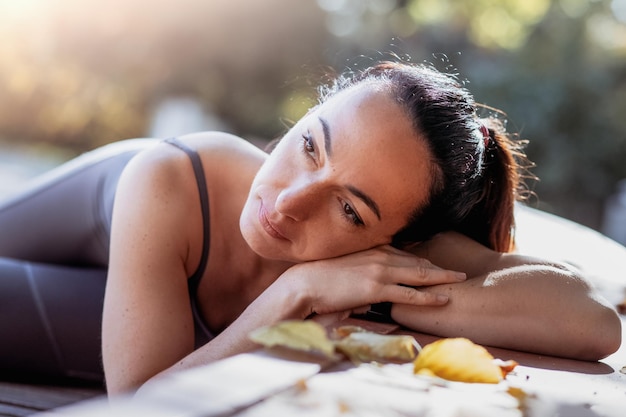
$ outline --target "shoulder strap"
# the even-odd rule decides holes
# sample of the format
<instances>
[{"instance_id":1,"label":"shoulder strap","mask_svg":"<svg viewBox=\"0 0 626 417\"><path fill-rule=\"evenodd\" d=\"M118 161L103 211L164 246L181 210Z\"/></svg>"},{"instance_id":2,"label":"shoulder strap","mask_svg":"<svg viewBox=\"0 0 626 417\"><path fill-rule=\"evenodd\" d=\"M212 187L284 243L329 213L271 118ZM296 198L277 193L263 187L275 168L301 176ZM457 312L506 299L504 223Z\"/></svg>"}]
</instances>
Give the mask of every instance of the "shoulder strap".
<instances>
[{"instance_id":1,"label":"shoulder strap","mask_svg":"<svg viewBox=\"0 0 626 417\"><path fill-rule=\"evenodd\" d=\"M189 292L195 297L196 292L207 265L210 242L210 227L209 204L207 185L202 162L197 152L189 147L178 139L174 137L163 140L167 143L179 148L187 154L191 161L197 183L200 199L203 224L203 245L200 263L196 270L189 279Z\"/></svg>"}]
</instances>

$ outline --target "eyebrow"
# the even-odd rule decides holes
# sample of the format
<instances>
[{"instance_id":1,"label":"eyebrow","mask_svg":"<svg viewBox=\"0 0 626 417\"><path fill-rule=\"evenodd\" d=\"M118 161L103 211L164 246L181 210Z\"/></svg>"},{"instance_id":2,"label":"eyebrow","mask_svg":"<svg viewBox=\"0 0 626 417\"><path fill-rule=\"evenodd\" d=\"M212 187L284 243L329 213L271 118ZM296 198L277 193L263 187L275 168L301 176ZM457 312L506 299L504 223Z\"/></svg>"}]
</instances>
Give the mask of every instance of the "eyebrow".
<instances>
[{"instance_id":1,"label":"eyebrow","mask_svg":"<svg viewBox=\"0 0 626 417\"><path fill-rule=\"evenodd\" d=\"M346 188L355 196L363 201L374 213L377 217L380 222L381 216L379 208L376 202L370 197L365 193L356 187L350 185L346 185ZM332 143L329 125L327 121L321 117L318 117L323 129L325 150L328 157L330 159L332 152Z\"/></svg>"},{"instance_id":2,"label":"eyebrow","mask_svg":"<svg viewBox=\"0 0 626 417\"><path fill-rule=\"evenodd\" d=\"M324 137L324 141L326 153L329 157L331 156L332 152L331 140L330 129L327 121L321 117L318 117L319 120L322 126Z\"/></svg>"},{"instance_id":3,"label":"eyebrow","mask_svg":"<svg viewBox=\"0 0 626 417\"><path fill-rule=\"evenodd\" d=\"M376 215L379 221L381 219L381 215L378 206L374 200L366 194L357 188L351 185L346 185L346 188L353 194L364 202Z\"/></svg>"}]
</instances>

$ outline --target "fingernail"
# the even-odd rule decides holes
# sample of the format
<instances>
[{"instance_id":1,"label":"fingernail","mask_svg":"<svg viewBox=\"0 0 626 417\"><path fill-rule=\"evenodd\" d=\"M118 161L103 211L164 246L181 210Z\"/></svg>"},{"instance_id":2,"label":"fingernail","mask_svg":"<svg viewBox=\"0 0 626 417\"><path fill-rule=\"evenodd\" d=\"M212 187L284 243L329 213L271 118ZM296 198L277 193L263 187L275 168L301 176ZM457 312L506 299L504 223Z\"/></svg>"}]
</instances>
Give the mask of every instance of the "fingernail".
<instances>
[{"instance_id":1,"label":"fingernail","mask_svg":"<svg viewBox=\"0 0 626 417\"><path fill-rule=\"evenodd\" d=\"M447 295L439 294L436 296L436 300L440 303L447 303L449 299L449 297Z\"/></svg>"},{"instance_id":2,"label":"fingernail","mask_svg":"<svg viewBox=\"0 0 626 417\"><path fill-rule=\"evenodd\" d=\"M463 281L467 279L466 273L460 272L456 272L455 274L455 278L459 281Z\"/></svg>"}]
</instances>

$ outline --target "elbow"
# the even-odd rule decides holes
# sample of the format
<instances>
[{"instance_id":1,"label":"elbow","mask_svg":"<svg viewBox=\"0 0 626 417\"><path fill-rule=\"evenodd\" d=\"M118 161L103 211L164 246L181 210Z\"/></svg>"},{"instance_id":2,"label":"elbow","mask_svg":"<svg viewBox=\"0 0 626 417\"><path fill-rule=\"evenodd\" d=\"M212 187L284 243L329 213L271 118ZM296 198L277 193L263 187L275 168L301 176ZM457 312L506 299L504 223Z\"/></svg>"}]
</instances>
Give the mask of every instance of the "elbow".
<instances>
[{"instance_id":1,"label":"elbow","mask_svg":"<svg viewBox=\"0 0 626 417\"><path fill-rule=\"evenodd\" d=\"M622 323L620 318L615 310L607 306L595 321L594 332L588 337L589 341L586 351L581 356L586 359L595 361L603 359L614 353L620 348L622 341Z\"/></svg>"},{"instance_id":2,"label":"elbow","mask_svg":"<svg viewBox=\"0 0 626 417\"><path fill-rule=\"evenodd\" d=\"M591 314L584 314L572 316L565 322L555 322L543 329L538 344L536 339L528 338L535 341L530 345L524 345L516 348L536 353L577 360L594 362L601 360L618 351L622 342L622 323L616 312L609 307L603 307ZM542 333L548 329L548 334Z\"/></svg>"},{"instance_id":3,"label":"elbow","mask_svg":"<svg viewBox=\"0 0 626 417\"><path fill-rule=\"evenodd\" d=\"M573 357L577 359L596 361L603 359L617 351L622 343L622 320L614 307L601 295L597 292L588 279L578 271L567 268L570 275L574 277L574 281L569 283L578 283L578 297L574 297L574 304L579 307L577 319L572 323L577 329L581 337L578 344L579 349Z\"/></svg>"}]
</instances>

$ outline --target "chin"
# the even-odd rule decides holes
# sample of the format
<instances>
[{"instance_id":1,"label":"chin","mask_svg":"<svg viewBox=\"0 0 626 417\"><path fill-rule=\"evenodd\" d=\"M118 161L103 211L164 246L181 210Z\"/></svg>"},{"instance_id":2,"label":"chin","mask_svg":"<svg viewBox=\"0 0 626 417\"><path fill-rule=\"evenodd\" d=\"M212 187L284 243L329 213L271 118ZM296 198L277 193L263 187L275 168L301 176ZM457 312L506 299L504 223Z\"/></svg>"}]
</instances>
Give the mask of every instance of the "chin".
<instances>
[{"instance_id":1,"label":"chin","mask_svg":"<svg viewBox=\"0 0 626 417\"><path fill-rule=\"evenodd\" d=\"M277 247L266 240L263 235L259 233L256 229L245 224L245 222L242 217L240 224L240 229L243 239L251 250L260 257L267 259L279 261L293 261L290 257Z\"/></svg>"},{"instance_id":2,"label":"chin","mask_svg":"<svg viewBox=\"0 0 626 417\"><path fill-rule=\"evenodd\" d=\"M298 263L304 262L303 259L292 256L291 255L279 250L279 249L263 243L255 245L253 241L251 245L250 241L248 244L251 250L259 256L265 259L270 260L281 262Z\"/></svg>"}]
</instances>

